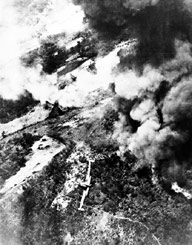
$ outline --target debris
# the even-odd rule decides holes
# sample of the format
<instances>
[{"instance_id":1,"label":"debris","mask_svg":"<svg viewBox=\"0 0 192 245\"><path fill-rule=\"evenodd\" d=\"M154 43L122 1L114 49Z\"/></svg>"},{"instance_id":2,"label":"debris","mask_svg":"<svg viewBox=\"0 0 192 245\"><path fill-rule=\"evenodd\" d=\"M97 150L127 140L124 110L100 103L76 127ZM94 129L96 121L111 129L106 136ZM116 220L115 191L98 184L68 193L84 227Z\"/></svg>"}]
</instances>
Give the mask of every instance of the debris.
<instances>
[{"instance_id":1,"label":"debris","mask_svg":"<svg viewBox=\"0 0 192 245\"><path fill-rule=\"evenodd\" d=\"M80 185L82 185L83 184L85 188L86 186L86 190L83 191L83 194L81 200L80 205L78 209L80 211L84 211L83 205L86 197L88 194L90 186L91 180L90 171L91 173L91 161L89 161L88 172L87 171L86 181Z\"/></svg>"},{"instance_id":2,"label":"debris","mask_svg":"<svg viewBox=\"0 0 192 245\"><path fill-rule=\"evenodd\" d=\"M79 143L76 147L74 152L71 154L67 160L68 164L70 161L71 165L71 169L69 173L67 173L66 180L63 190L59 193L52 203L52 207L56 205L59 210L60 208L64 211L72 200L72 198L68 195L73 191L78 187L86 188L86 192L88 187L90 187L90 180L86 178L86 181L83 181L86 173L87 167L87 163L92 161L93 163L94 159L94 158L91 153L89 147L88 147L81 142L79 142ZM88 172L87 176L89 175L90 178L90 171L89 169ZM82 161L83 158L85 158L85 161ZM90 169L90 165L89 168Z\"/></svg>"}]
</instances>

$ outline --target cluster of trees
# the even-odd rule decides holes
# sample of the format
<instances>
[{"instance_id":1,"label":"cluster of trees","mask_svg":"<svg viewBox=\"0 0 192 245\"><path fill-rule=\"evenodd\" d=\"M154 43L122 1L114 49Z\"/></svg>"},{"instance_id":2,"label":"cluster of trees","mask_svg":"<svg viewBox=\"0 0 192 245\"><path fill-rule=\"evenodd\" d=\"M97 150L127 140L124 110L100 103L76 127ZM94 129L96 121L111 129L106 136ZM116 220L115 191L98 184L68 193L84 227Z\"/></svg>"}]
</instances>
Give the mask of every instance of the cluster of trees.
<instances>
[{"instance_id":1,"label":"cluster of trees","mask_svg":"<svg viewBox=\"0 0 192 245\"><path fill-rule=\"evenodd\" d=\"M78 57L87 58L94 58L98 54L96 44L97 43L93 38L89 32L84 32L86 33L80 33L75 36L74 39L77 38L82 37L82 41L78 41L76 45L68 50L67 50L65 46L62 46L58 45L58 41L64 37L58 36L52 36L46 39L41 41L41 43L40 47L29 52L22 56L21 59L22 64L27 67L32 67L36 65L37 64L41 64L43 72L48 73L46 74L51 74L57 71L57 69L65 65L66 61L69 57L77 54Z\"/></svg>"},{"instance_id":2,"label":"cluster of trees","mask_svg":"<svg viewBox=\"0 0 192 245\"><path fill-rule=\"evenodd\" d=\"M67 58L68 58L68 54L65 48L59 48L57 44L55 42L51 41L46 41L42 42L39 52L39 57L41 58L41 62L43 69L44 72L50 74L54 72L60 67L64 65Z\"/></svg>"},{"instance_id":3,"label":"cluster of trees","mask_svg":"<svg viewBox=\"0 0 192 245\"><path fill-rule=\"evenodd\" d=\"M6 100L1 97L0 98L0 123L6 123L16 118L21 116L26 113L37 104L40 102L36 100L35 100L32 95L32 94L27 91L22 95L20 95L18 99L14 101L12 100Z\"/></svg>"}]
</instances>

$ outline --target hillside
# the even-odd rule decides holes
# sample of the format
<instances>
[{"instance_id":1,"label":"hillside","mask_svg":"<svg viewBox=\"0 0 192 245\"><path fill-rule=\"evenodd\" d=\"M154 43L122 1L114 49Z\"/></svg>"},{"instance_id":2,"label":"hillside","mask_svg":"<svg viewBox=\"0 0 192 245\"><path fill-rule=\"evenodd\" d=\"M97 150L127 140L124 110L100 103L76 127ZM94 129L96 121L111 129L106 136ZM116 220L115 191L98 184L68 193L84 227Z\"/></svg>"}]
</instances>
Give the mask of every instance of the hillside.
<instances>
[{"instance_id":1,"label":"hillside","mask_svg":"<svg viewBox=\"0 0 192 245\"><path fill-rule=\"evenodd\" d=\"M191 6L188 1L172 0L168 3L163 0L155 1L120 1L114 2L106 0L90 2L86 0L62 1L26 1L19 0L4 4L0 7L14 15L13 22L9 22L7 17L3 16L2 39L15 49L10 49L0 60L0 241L0 245L152 245L192 245L192 157L191 152L192 136L192 88L191 84L192 72L192 45L190 24L191 18ZM13 28L18 37L13 39Z\"/></svg>"},{"instance_id":2,"label":"hillside","mask_svg":"<svg viewBox=\"0 0 192 245\"><path fill-rule=\"evenodd\" d=\"M183 195L167 189L160 183L153 183L151 170L145 167L137 170L133 169L137 163L137 158L128 151L122 160L117 153L118 143L113 138L114 123L118 120L118 115L114 108L113 94L106 91L102 97L108 97L97 100L97 105L93 104L83 108L72 108L63 115L32 124L1 139L1 213L1 244L68 244L95 244L190 244L191 234L190 228L191 214L191 203ZM89 163L91 181L86 184L86 179ZM87 190L87 195L81 204L83 192ZM100 98L98 93L96 98Z\"/></svg>"}]
</instances>

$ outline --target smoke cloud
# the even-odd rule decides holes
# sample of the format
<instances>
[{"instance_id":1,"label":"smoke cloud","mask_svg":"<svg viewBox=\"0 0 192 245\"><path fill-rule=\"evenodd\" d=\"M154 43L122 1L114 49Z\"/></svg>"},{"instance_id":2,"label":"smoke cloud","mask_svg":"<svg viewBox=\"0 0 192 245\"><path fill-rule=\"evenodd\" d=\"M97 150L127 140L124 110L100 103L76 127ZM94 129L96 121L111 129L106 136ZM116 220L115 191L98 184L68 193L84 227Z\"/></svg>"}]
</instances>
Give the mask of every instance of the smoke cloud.
<instances>
[{"instance_id":1,"label":"smoke cloud","mask_svg":"<svg viewBox=\"0 0 192 245\"><path fill-rule=\"evenodd\" d=\"M192 74L192 55L191 51L192 35L192 6L191 1L171 0L148 1L146 0L140 1L124 0L114 1L106 0L102 1L74 0L75 4L81 5L88 20L90 27L96 30L99 37L109 43L113 40L127 40L131 38L137 38L137 43L133 53L122 49L118 54L120 60L113 78L115 82L117 95L116 103L120 119L116 124L116 129L114 133L114 138L118 140L120 145L119 152L121 154L128 150L132 151L138 158L138 166L146 165L150 165L160 170L160 174L166 179L172 182L176 181L180 184L185 183L185 170L192 165L192 156L190 152L192 139L191 135L192 125L191 119L192 111L192 103L191 96L192 86L191 82Z\"/></svg>"},{"instance_id":2,"label":"smoke cloud","mask_svg":"<svg viewBox=\"0 0 192 245\"><path fill-rule=\"evenodd\" d=\"M54 44L59 46L70 45L75 34L86 29L86 24L83 23L84 13L79 6L75 5L69 0L56 0L44 1L40 0L34 1L15 0L10 0L5 3L1 3L0 8L2 12L1 18L0 35L1 33L0 48L1 53L0 62L0 95L5 99L9 99L16 100L19 95L23 94L26 90L32 94L34 98L42 103L48 100L53 103L57 100L62 106L83 106L88 93L100 87L107 88L109 83L113 81L112 70L119 62L119 58L115 50L105 56L101 56L95 59L96 75L88 71L89 61L72 72L72 75L77 77L76 81L68 86L63 90L58 89L58 78L56 72L50 75L43 72L42 65L38 61L33 65L29 67L24 66L20 58L29 51L40 47L42 40L49 40L49 37L58 34L64 34L60 39L53 41ZM59 80L70 80L70 73L60 79Z\"/></svg>"},{"instance_id":3,"label":"smoke cloud","mask_svg":"<svg viewBox=\"0 0 192 245\"><path fill-rule=\"evenodd\" d=\"M192 157L191 153L192 141L192 98L192 85L191 81L192 77L191 44L176 41L175 46L177 50L175 58L162 64L158 69L148 68L148 72L144 71L143 76L138 77L129 72L124 76L124 80L116 81L117 90L119 95L124 97L124 108L128 102L130 106L128 111L123 111L118 108L120 115L120 120L116 125L114 136L119 142L120 146L120 155L128 150L135 154L138 159L138 166L149 165L159 170L159 174L164 178L170 182L176 181L181 185L186 184L186 170L192 166ZM126 118L130 118L133 120L137 120L140 124L134 133L132 126L131 120ZM130 83L130 73L134 78ZM129 85L129 83L134 84L134 86Z\"/></svg>"},{"instance_id":4,"label":"smoke cloud","mask_svg":"<svg viewBox=\"0 0 192 245\"><path fill-rule=\"evenodd\" d=\"M75 3L81 5L89 21L91 27L97 30L98 34L106 39L122 38L126 40L131 37L136 37L138 40L137 52L130 67L130 57L122 57L121 63L123 67L129 66L129 68L135 67L141 70L143 65L149 63L157 67L166 60L175 57L175 39L187 40L191 42L192 27L191 23L192 18L190 12L192 8L190 1L172 0L167 1L165 0L142 0L121 0L117 1L109 0L100 1L80 0L74 0Z\"/></svg>"},{"instance_id":5,"label":"smoke cloud","mask_svg":"<svg viewBox=\"0 0 192 245\"><path fill-rule=\"evenodd\" d=\"M171 0L120 0L116 1L110 0L73 0L75 6L69 1L54 0L50 1L26 1L18 0L14 3L10 0L0 4L2 10L0 31L2 37L0 41L1 52L0 63L1 74L0 87L0 94L5 98L14 99L26 90L33 94L34 98L43 102L47 100L53 102L57 100L64 106L83 106L86 97L89 92L100 87L107 88L109 83L114 82L117 95L115 100L120 119L116 124L116 129L113 137L118 140L120 146L119 151L122 155L128 150L132 151L137 157L139 166L147 164L159 169L162 175L171 181L180 181L186 177L184 173L187 167L191 166L192 157L190 151L192 144L192 115L192 87L191 83L192 73L192 6L191 1ZM105 45L111 47L123 40L136 39L135 45L132 51L130 47L123 48L117 47L106 56L100 56L95 59L96 73L88 72L86 68L86 63L71 73L77 78L75 83L68 86L63 90L58 90L56 74L48 75L42 72L42 66L38 64L31 68L23 67L19 58L23 53L38 46L41 40L49 35L65 32L66 44L75 33L84 29L83 16L87 18L89 26L95 30L98 36L102 41L104 47L97 46L105 50ZM67 75L61 79L68 79ZM178 173L183 173L181 178ZM3 13L7 10L7 16Z\"/></svg>"},{"instance_id":6,"label":"smoke cloud","mask_svg":"<svg viewBox=\"0 0 192 245\"><path fill-rule=\"evenodd\" d=\"M21 62L20 57L29 51L40 47L41 40L46 38L51 35L55 35L59 33L65 33L65 40L66 42L71 39L74 34L79 31L84 30L85 26L83 23L84 14L80 7L73 5L70 0L63 1L59 0L45 1L39 0L35 1L27 0L28 1L20 0L8 0L8 1L0 3L0 33L1 37L0 42L0 54L1 52L0 61L0 95L5 99L10 99L14 100L18 98L19 95L23 94L26 90L33 94L34 98L44 102L53 96L53 101L54 100L58 91L57 87L55 85L57 82L57 78L55 74L51 76L42 73L42 68L40 64L36 64L34 67L28 68L24 67Z\"/></svg>"}]
</instances>

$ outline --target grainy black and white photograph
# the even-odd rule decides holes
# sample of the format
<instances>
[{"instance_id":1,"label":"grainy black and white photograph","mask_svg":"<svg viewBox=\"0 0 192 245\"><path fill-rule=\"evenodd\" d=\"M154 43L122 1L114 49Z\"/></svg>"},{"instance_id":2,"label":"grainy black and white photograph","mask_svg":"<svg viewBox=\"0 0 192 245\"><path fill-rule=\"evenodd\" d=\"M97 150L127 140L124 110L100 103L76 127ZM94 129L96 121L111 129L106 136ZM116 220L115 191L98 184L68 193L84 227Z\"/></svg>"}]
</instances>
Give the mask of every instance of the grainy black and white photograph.
<instances>
[{"instance_id":1,"label":"grainy black and white photograph","mask_svg":"<svg viewBox=\"0 0 192 245\"><path fill-rule=\"evenodd\" d=\"M0 0L0 245L192 245L192 0Z\"/></svg>"}]
</instances>

